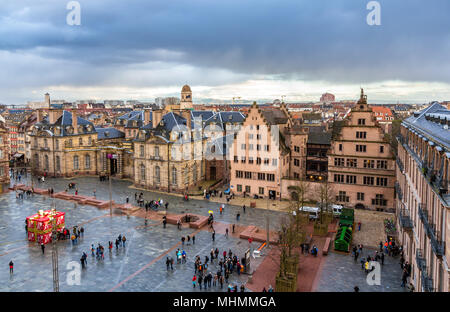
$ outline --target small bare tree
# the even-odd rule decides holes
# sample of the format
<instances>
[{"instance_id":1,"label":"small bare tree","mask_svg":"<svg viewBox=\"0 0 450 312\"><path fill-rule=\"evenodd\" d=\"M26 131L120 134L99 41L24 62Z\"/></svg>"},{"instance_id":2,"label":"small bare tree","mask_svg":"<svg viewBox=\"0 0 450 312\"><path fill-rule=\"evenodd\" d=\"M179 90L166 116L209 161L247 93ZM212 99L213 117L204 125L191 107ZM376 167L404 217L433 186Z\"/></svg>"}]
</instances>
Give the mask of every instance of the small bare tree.
<instances>
[{"instance_id":1,"label":"small bare tree","mask_svg":"<svg viewBox=\"0 0 450 312\"><path fill-rule=\"evenodd\" d=\"M288 189L291 193L292 198L295 203L294 205L295 217L296 228L297 232L299 231L300 227L300 211L303 210L304 205L306 201L307 201L306 196L309 190L309 185L306 181L302 180L301 179L297 185L289 186Z\"/></svg>"},{"instance_id":2,"label":"small bare tree","mask_svg":"<svg viewBox=\"0 0 450 312\"><path fill-rule=\"evenodd\" d=\"M333 204L335 199L334 195L335 195L332 185L327 180L323 182L322 182L319 188L317 195L317 200L319 204L320 202L320 222L322 225L323 221L323 215L324 211L329 211L329 207Z\"/></svg>"}]
</instances>

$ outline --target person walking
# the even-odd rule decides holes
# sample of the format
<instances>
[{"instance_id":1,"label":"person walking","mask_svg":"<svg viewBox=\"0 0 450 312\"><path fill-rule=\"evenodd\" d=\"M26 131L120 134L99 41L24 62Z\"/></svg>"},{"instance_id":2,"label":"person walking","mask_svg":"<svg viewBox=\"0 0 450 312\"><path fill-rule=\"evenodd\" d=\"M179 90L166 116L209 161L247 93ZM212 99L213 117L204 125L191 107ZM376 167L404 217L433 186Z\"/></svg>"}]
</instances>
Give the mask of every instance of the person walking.
<instances>
[{"instance_id":1,"label":"person walking","mask_svg":"<svg viewBox=\"0 0 450 312\"><path fill-rule=\"evenodd\" d=\"M212 234L212 240L214 243L215 239L215 230Z\"/></svg>"},{"instance_id":2,"label":"person walking","mask_svg":"<svg viewBox=\"0 0 450 312\"><path fill-rule=\"evenodd\" d=\"M170 265L170 261L169 257L166 257L166 266L168 272L169 270Z\"/></svg>"},{"instance_id":3,"label":"person walking","mask_svg":"<svg viewBox=\"0 0 450 312\"><path fill-rule=\"evenodd\" d=\"M408 274L406 269L407 268L403 269L402 276L402 282L401 287L405 287L407 280Z\"/></svg>"},{"instance_id":4,"label":"person walking","mask_svg":"<svg viewBox=\"0 0 450 312\"><path fill-rule=\"evenodd\" d=\"M246 211L246 207L247 206L243 205L243 213L247 212Z\"/></svg>"},{"instance_id":5,"label":"person walking","mask_svg":"<svg viewBox=\"0 0 450 312\"><path fill-rule=\"evenodd\" d=\"M235 233L235 224L233 224L232 227L232 233Z\"/></svg>"},{"instance_id":6,"label":"person walking","mask_svg":"<svg viewBox=\"0 0 450 312\"><path fill-rule=\"evenodd\" d=\"M194 273L192 280L193 288L197 287L196 286L197 277Z\"/></svg>"},{"instance_id":7,"label":"person walking","mask_svg":"<svg viewBox=\"0 0 450 312\"><path fill-rule=\"evenodd\" d=\"M237 213L236 218L238 222L240 218L240 213Z\"/></svg>"},{"instance_id":8,"label":"person walking","mask_svg":"<svg viewBox=\"0 0 450 312\"><path fill-rule=\"evenodd\" d=\"M195 243L195 236L193 234L192 238L193 246Z\"/></svg>"},{"instance_id":9,"label":"person walking","mask_svg":"<svg viewBox=\"0 0 450 312\"><path fill-rule=\"evenodd\" d=\"M181 238L182 245L184 246L185 241L185 237L183 235Z\"/></svg>"},{"instance_id":10,"label":"person walking","mask_svg":"<svg viewBox=\"0 0 450 312\"><path fill-rule=\"evenodd\" d=\"M362 230L361 229L361 223L359 220L358 225L358 231Z\"/></svg>"},{"instance_id":11,"label":"person walking","mask_svg":"<svg viewBox=\"0 0 450 312\"><path fill-rule=\"evenodd\" d=\"M385 256L383 252L381 252L380 257L382 266L383 264L384 266L384 260Z\"/></svg>"},{"instance_id":12,"label":"person walking","mask_svg":"<svg viewBox=\"0 0 450 312\"><path fill-rule=\"evenodd\" d=\"M45 250L45 246L42 242L41 244L42 253L43 255Z\"/></svg>"},{"instance_id":13,"label":"person walking","mask_svg":"<svg viewBox=\"0 0 450 312\"><path fill-rule=\"evenodd\" d=\"M225 235L227 239L228 237L228 231L229 233L228 228L226 228L226 232Z\"/></svg>"},{"instance_id":14,"label":"person walking","mask_svg":"<svg viewBox=\"0 0 450 312\"><path fill-rule=\"evenodd\" d=\"M10 275L11 274L13 274L14 266L14 264L12 260L9 262Z\"/></svg>"},{"instance_id":15,"label":"person walking","mask_svg":"<svg viewBox=\"0 0 450 312\"><path fill-rule=\"evenodd\" d=\"M122 239L122 243L123 247L125 247L126 239L125 235L123 235Z\"/></svg>"},{"instance_id":16,"label":"person walking","mask_svg":"<svg viewBox=\"0 0 450 312\"><path fill-rule=\"evenodd\" d=\"M116 248L116 250L118 250L119 244L120 244L118 239L117 238L115 242Z\"/></svg>"}]
</instances>

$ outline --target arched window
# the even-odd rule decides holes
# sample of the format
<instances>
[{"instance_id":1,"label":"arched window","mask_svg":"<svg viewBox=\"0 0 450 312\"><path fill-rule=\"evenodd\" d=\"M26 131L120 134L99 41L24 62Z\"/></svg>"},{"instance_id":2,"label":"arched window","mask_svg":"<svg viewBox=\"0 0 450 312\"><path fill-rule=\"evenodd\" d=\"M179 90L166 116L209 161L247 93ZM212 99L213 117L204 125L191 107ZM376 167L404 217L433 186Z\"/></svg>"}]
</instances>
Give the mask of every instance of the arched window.
<instances>
[{"instance_id":1,"label":"arched window","mask_svg":"<svg viewBox=\"0 0 450 312\"><path fill-rule=\"evenodd\" d=\"M174 166L172 169L172 184L176 185L177 183L177 170Z\"/></svg>"},{"instance_id":2,"label":"arched window","mask_svg":"<svg viewBox=\"0 0 450 312\"><path fill-rule=\"evenodd\" d=\"M45 155L44 158L44 168L47 172L49 169L49 160L48 155Z\"/></svg>"},{"instance_id":3,"label":"arched window","mask_svg":"<svg viewBox=\"0 0 450 312\"><path fill-rule=\"evenodd\" d=\"M86 154L85 157L85 169L90 169L90 155Z\"/></svg>"},{"instance_id":4,"label":"arched window","mask_svg":"<svg viewBox=\"0 0 450 312\"><path fill-rule=\"evenodd\" d=\"M69 139L68 143L68 147L72 147L72 139Z\"/></svg>"},{"instance_id":5,"label":"arched window","mask_svg":"<svg viewBox=\"0 0 450 312\"><path fill-rule=\"evenodd\" d=\"M83 140L80 136L79 141L79 146L82 146L83 144Z\"/></svg>"},{"instance_id":6,"label":"arched window","mask_svg":"<svg viewBox=\"0 0 450 312\"><path fill-rule=\"evenodd\" d=\"M92 139L90 136L88 139L88 145L91 146L92 144Z\"/></svg>"},{"instance_id":7,"label":"arched window","mask_svg":"<svg viewBox=\"0 0 450 312\"><path fill-rule=\"evenodd\" d=\"M197 169L197 165L198 164L194 163L193 168L193 183L196 183L197 181L198 176L197 176L198 174Z\"/></svg>"},{"instance_id":8,"label":"arched window","mask_svg":"<svg viewBox=\"0 0 450 312\"><path fill-rule=\"evenodd\" d=\"M60 156L56 156L56 161L54 162L56 162L55 166L56 164L56 171L59 172L60 170Z\"/></svg>"},{"instance_id":9,"label":"arched window","mask_svg":"<svg viewBox=\"0 0 450 312\"><path fill-rule=\"evenodd\" d=\"M160 168L159 166L155 166L154 181L156 183L160 183Z\"/></svg>"},{"instance_id":10,"label":"arched window","mask_svg":"<svg viewBox=\"0 0 450 312\"><path fill-rule=\"evenodd\" d=\"M76 154L73 158L73 169L75 170L79 170L79 158Z\"/></svg>"},{"instance_id":11,"label":"arched window","mask_svg":"<svg viewBox=\"0 0 450 312\"><path fill-rule=\"evenodd\" d=\"M190 184L189 183L189 174L187 166L184 170L185 184L186 185Z\"/></svg>"},{"instance_id":12,"label":"arched window","mask_svg":"<svg viewBox=\"0 0 450 312\"><path fill-rule=\"evenodd\" d=\"M157 158L159 158L159 147L157 146L155 146L154 152L154 156Z\"/></svg>"},{"instance_id":13,"label":"arched window","mask_svg":"<svg viewBox=\"0 0 450 312\"><path fill-rule=\"evenodd\" d=\"M44 138L44 147L47 148L48 146L48 142L46 138Z\"/></svg>"},{"instance_id":14,"label":"arched window","mask_svg":"<svg viewBox=\"0 0 450 312\"><path fill-rule=\"evenodd\" d=\"M143 164L141 164L140 167L140 176L142 181L145 181L146 179L145 165Z\"/></svg>"},{"instance_id":15,"label":"arched window","mask_svg":"<svg viewBox=\"0 0 450 312\"><path fill-rule=\"evenodd\" d=\"M34 156L34 164L36 168L39 168L39 155L36 153Z\"/></svg>"}]
</instances>

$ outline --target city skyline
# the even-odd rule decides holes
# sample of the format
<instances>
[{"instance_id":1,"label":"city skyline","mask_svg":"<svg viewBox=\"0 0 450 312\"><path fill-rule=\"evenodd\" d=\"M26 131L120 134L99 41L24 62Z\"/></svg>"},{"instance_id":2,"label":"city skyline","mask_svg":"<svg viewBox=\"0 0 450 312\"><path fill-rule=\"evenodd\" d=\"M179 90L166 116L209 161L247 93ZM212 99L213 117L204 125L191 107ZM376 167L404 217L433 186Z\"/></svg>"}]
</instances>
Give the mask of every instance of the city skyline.
<instances>
[{"instance_id":1,"label":"city skyline","mask_svg":"<svg viewBox=\"0 0 450 312\"><path fill-rule=\"evenodd\" d=\"M419 1L379 1L381 8L381 25L367 26L366 17L369 12L366 1L329 1L324 5L306 1L282 2L259 1L216 3L204 1L173 1L166 3L155 1L137 1L122 3L107 1L80 1L81 25L68 26L66 2L48 0L38 3L24 0L3 4L0 14L0 67L3 73L0 77L0 104L24 104L28 101L38 101L48 91L54 99L127 99L151 101L156 97L177 96L180 85L187 83L193 87L196 104L205 99L229 100L239 96L243 99L261 101L280 98L285 94L287 102L316 101L322 93L330 92L336 95L337 100L354 100L358 98L359 88L363 87L369 95L368 103L425 103L450 99L450 79L446 57L450 46L446 15L450 8L447 1L434 1L433 5L425 6Z\"/></svg>"}]
</instances>

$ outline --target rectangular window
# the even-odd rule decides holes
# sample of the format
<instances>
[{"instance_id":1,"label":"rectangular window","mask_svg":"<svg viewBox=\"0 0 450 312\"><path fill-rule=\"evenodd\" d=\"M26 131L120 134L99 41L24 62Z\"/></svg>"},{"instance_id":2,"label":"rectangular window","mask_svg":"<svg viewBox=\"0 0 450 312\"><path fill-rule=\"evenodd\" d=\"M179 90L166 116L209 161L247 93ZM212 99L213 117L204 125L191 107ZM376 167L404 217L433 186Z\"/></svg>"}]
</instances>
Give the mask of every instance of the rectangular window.
<instances>
[{"instance_id":1,"label":"rectangular window","mask_svg":"<svg viewBox=\"0 0 450 312\"><path fill-rule=\"evenodd\" d=\"M334 161L334 165L339 167L343 167L345 164L344 158L335 158Z\"/></svg>"},{"instance_id":2,"label":"rectangular window","mask_svg":"<svg viewBox=\"0 0 450 312\"><path fill-rule=\"evenodd\" d=\"M356 148L356 152L366 152L366 145L358 145L357 143Z\"/></svg>"},{"instance_id":3,"label":"rectangular window","mask_svg":"<svg viewBox=\"0 0 450 312\"><path fill-rule=\"evenodd\" d=\"M242 185L238 184L237 187L237 192L242 192Z\"/></svg>"},{"instance_id":4,"label":"rectangular window","mask_svg":"<svg viewBox=\"0 0 450 312\"><path fill-rule=\"evenodd\" d=\"M243 156L241 158L241 163L245 163L246 162L246 158L247 157Z\"/></svg>"},{"instance_id":5,"label":"rectangular window","mask_svg":"<svg viewBox=\"0 0 450 312\"><path fill-rule=\"evenodd\" d=\"M265 180L265 173L258 173L258 180Z\"/></svg>"},{"instance_id":6,"label":"rectangular window","mask_svg":"<svg viewBox=\"0 0 450 312\"><path fill-rule=\"evenodd\" d=\"M358 119L358 125L365 125L366 124L365 121L367 120L363 119Z\"/></svg>"},{"instance_id":7,"label":"rectangular window","mask_svg":"<svg viewBox=\"0 0 450 312\"><path fill-rule=\"evenodd\" d=\"M245 150L246 148L246 144L241 144L241 150Z\"/></svg>"},{"instance_id":8,"label":"rectangular window","mask_svg":"<svg viewBox=\"0 0 450 312\"><path fill-rule=\"evenodd\" d=\"M383 160L377 160L377 169L387 169L387 161Z\"/></svg>"},{"instance_id":9,"label":"rectangular window","mask_svg":"<svg viewBox=\"0 0 450 312\"><path fill-rule=\"evenodd\" d=\"M349 202L349 196L347 196L345 191L339 191L339 195L336 196L336 201L341 202Z\"/></svg>"},{"instance_id":10,"label":"rectangular window","mask_svg":"<svg viewBox=\"0 0 450 312\"><path fill-rule=\"evenodd\" d=\"M374 161L372 160L364 160L363 164L364 168L374 168Z\"/></svg>"},{"instance_id":11,"label":"rectangular window","mask_svg":"<svg viewBox=\"0 0 450 312\"><path fill-rule=\"evenodd\" d=\"M299 174L294 172L294 178L296 179L300 179L300 175Z\"/></svg>"},{"instance_id":12,"label":"rectangular window","mask_svg":"<svg viewBox=\"0 0 450 312\"><path fill-rule=\"evenodd\" d=\"M346 178L346 183L349 184L356 184L356 176L352 175L347 175Z\"/></svg>"},{"instance_id":13,"label":"rectangular window","mask_svg":"<svg viewBox=\"0 0 450 312\"><path fill-rule=\"evenodd\" d=\"M372 199L372 205L381 206L387 206L387 200L385 199L384 198L383 194L376 194L376 198L374 199Z\"/></svg>"},{"instance_id":14,"label":"rectangular window","mask_svg":"<svg viewBox=\"0 0 450 312\"><path fill-rule=\"evenodd\" d=\"M259 157L257 157L256 162L257 164L261 164L261 158Z\"/></svg>"},{"instance_id":15,"label":"rectangular window","mask_svg":"<svg viewBox=\"0 0 450 312\"><path fill-rule=\"evenodd\" d=\"M264 187L259 187L259 193L260 195L264 195Z\"/></svg>"},{"instance_id":16,"label":"rectangular window","mask_svg":"<svg viewBox=\"0 0 450 312\"><path fill-rule=\"evenodd\" d=\"M249 157L248 162L249 164L253 164L254 160L253 162L253 157Z\"/></svg>"},{"instance_id":17,"label":"rectangular window","mask_svg":"<svg viewBox=\"0 0 450 312\"><path fill-rule=\"evenodd\" d=\"M380 146L380 153L384 153L384 146Z\"/></svg>"},{"instance_id":18,"label":"rectangular window","mask_svg":"<svg viewBox=\"0 0 450 312\"><path fill-rule=\"evenodd\" d=\"M298 146L294 146L294 151L296 152L300 152L300 148Z\"/></svg>"},{"instance_id":19,"label":"rectangular window","mask_svg":"<svg viewBox=\"0 0 450 312\"><path fill-rule=\"evenodd\" d=\"M248 134L248 139L251 140L253 139L253 134ZM252 127L252 126L251 125L251 127Z\"/></svg>"},{"instance_id":20,"label":"rectangular window","mask_svg":"<svg viewBox=\"0 0 450 312\"><path fill-rule=\"evenodd\" d=\"M269 158L265 158L264 161L264 163L265 165L269 165L269 161L270 162Z\"/></svg>"},{"instance_id":21,"label":"rectangular window","mask_svg":"<svg viewBox=\"0 0 450 312\"><path fill-rule=\"evenodd\" d=\"M357 193L357 200L362 201L364 201L364 193L358 192Z\"/></svg>"},{"instance_id":22,"label":"rectangular window","mask_svg":"<svg viewBox=\"0 0 450 312\"><path fill-rule=\"evenodd\" d=\"M249 150L253 150L253 144L249 144Z\"/></svg>"},{"instance_id":23,"label":"rectangular window","mask_svg":"<svg viewBox=\"0 0 450 312\"><path fill-rule=\"evenodd\" d=\"M294 159L294 166L299 166L300 165L300 161L298 159Z\"/></svg>"},{"instance_id":24,"label":"rectangular window","mask_svg":"<svg viewBox=\"0 0 450 312\"><path fill-rule=\"evenodd\" d=\"M140 157L144 157L144 145L140 145Z\"/></svg>"},{"instance_id":25,"label":"rectangular window","mask_svg":"<svg viewBox=\"0 0 450 312\"><path fill-rule=\"evenodd\" d=\"M257 144L257 150L260 151L261 149L261 145Z\"/></svg>"},{"instance_id":26,"label":"rectangular window","mask_svg":"<svg viewBox=\"0 0 450 312\"><path fill-rule=\"evenodd\" d=\"M357 166L357 159L347 159L347 167L349 167L356 168Z\"/></svg>"},{"instance_id":27,"label":"rectangular window","mask_svg":"<svg viewBox=\"0 0 450 312\"><path fill-rule=\"evenodd\" d=\"M267 180L270 181L275 181L275 175L273 174L267 174Z\"/></svg>"},{"instance_id":28,"label":"rectangular window","mask_svg":"<svg viewBox=\"0 0 450 312\"><path fill-rule=\"evenodd\" d=\"M243 171L241 171L237 170L236 173L236 178L243 178Z\"/></svg>"},{"instance_id":29,"label":"rectangular window","mask_svg":"<svg viewBox=\"0 0 450 312\"><path fill-rule=\"evenodd\" d=\"M249 186L245 186L245 191L246 193L250 193L251 191L251 187Z\"/></svg>"},{"instance_id":30,"label":"rectangular window","mask_svg":"<svg viewBox=\"0 0 450 312\"><path fill-rule=\"evenodd\" d=\"M363 132L357 131L356 134L356 138L361 139L366 139L366 136L367 132Z\"/></svg>"},{"instance_id":31,"label":"rectangular window","mask_svg":"<svg viewBox=\"0 0 450 312\"><path fill-rule=\"evenodd\" d=\"M372 177L364 176L363 179L363 184L366 185L374 185L374 177Z\"/></svg>"},{"instance_id":32,"label":"rectangular window","mask_svg":"<svg viewBox=\"0 0 450 312\"><path fill-rule=\"evenodd\" d=\"M260 140L261 139L261 135L259 134L257 134L257 140Z\"/></svg>"},{"instance_id":33,"label":"rectangular window","mask_svg":"<svg viewBox=\"0 0 450 312\"><path fill-rule=\"evenodd\" d=\"M272 160L272 166L277 166L277 159L275 158L273 159Z\"/></svg>"},{"instance_id":34,"label":"rectangular window","mask_svg":"<svg viewBox=\"0 0 450 312\"><path fill-rule=\"evenodd\" d=\"M234 163L238 163L238 156L234 156Z\"/></svg>"},{"instance_id":35,"label":"rectangular window","mask_svg":"<svg viewBox=\"0 0 450 312\"><path fill-rule=\"evenodd\" d=\"M245 172L245 179L252 179L252 172Z\"/></svg>"},{"instance_id":36,"label":"rectangular window","mask_svg":"<svg viewBox=\"0 0 450 312\"><path fill-rule=\"evenodd\" d=\"M269 145L264 145L264 151L269 151Z\"/></svg>"},{"instance_id":37,"label":"rectangular window","mask_svg":"<svg viewBox=\"0 0 450 312\"><path fill-rule=\"evenodd\" d=\"M339 183L343 183L344 181L344 175L340 174L334 174L334 182Z\"/></svg>"},{"instance_id":38,"label":"rectangular window","mask_svg":"<svg viewBox=\"0 0 450 312\"><path fill-rule=\"evenodd\" d=\"M343 148L342 144L339 144L339 151L342 151L343 149Z\"/></svg>"},{"instance_id":39,"label":"rectangular window","mask_svg":"<svg viewBox=\"0 0 450 312\"><path fill-rule=\"evenodd\" d=\"M376 185L379 186L387 186L387 178L379 177L377 177L376 181Z\"/></svg>"}]
</instances>

